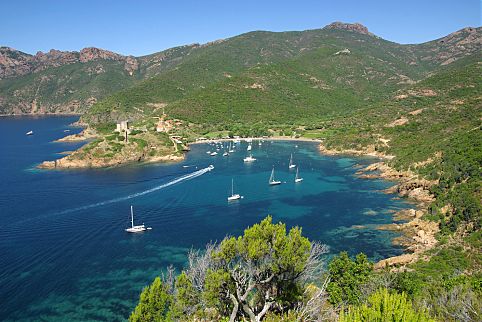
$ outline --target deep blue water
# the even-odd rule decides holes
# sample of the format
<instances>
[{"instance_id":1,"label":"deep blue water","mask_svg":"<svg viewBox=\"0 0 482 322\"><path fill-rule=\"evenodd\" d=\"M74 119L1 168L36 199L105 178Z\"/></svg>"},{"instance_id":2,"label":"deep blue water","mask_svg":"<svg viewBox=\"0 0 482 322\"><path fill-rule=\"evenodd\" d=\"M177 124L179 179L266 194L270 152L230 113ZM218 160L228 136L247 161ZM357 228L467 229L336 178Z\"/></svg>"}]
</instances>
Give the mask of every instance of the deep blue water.
<instances>
[{"instance_id":1,"label":"deep blue water","mask_svg":"<svg viewBox=\"0 0 482 322\"><path fill-rule=\"evenodd\" d=\"M65 135L64 130L69 129L71 134L81 130L69 127L76 117L14 118L0 118L0 304L0 320L124 320L135 305L140 290L170 263L181 269L190 247L201 248L210 241L219 241L227 234L238 235L248 226L260 221L268 214L290 226L299 225L310 239L319 240L329 245L333 254L345 249L352 254L364 252L373 260L400 254L403 250L392 245L393 233L376 230L376 225L392 222L391 213L408 205L404 202L379 191L392 184L379 180L365 180L354 177L356 164L369 164L373 159L322 156L318 153L316 144L309 142L264 142L262 146L253 143L253 155L259 160L252 164L244 164L242 159L246 154L246 143L242 143L233 155L212 157L205 153L213 148L208 145L193 145L184 162L175 164L156 164L97 170L53 171L35 170L35 164L60 157L59 152L77 148L80 144L50 142ZM129 205L134 205L136 220L154 228L151 232L135 235L125 233L123 229L129 224ZM294 171L288 171L288 161L291 152L304 180L301 184L293 184ZM226 199L231 188L231 177L235 180L235 189L245 198L229 205ZM286 184L270 188L267 183L273 164L278 178ZM214 164L215 170L203 174L196 172ZM187 177L176 184L168 184L183 176ZM33 136L24 135L29 130L35 131Z\"/></svg>"}]
</instances>

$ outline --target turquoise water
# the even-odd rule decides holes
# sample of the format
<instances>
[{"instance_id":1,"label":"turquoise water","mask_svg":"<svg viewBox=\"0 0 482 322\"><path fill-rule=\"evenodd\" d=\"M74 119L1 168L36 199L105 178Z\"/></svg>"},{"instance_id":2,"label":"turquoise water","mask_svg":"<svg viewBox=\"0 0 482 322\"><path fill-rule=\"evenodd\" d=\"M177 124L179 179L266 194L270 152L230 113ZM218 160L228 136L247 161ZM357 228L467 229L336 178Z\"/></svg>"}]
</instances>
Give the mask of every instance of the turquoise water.
<instances>
[{"instance_id":1,"label":"turquoise water","mask_svg":"<svg viewBox=\"0 0 482 322\"><path fill-rule=\"evenodd\" d=\"M0 320L124 320L135 305L140 290L170 263L181 269L190 247L201 248L210 241L219 241L227 234L238 235L248 226L260 221L270 213L276 221L284 221L288 226L301 225L305 236L329 244L332 254L345 250L353 254L363 251L373 260L400 254L403 250L392 245L393 232L375 230L377 225L392 222L391 213L408 205L403 201L379 191L392 185L380 180L362 180L354 176L356 164L367 165L374 159L321 156L315 143L266 141L261 147L253 143L253 154L258 160L251 164L244 164L242 160L246 155L246 142L237 146L237 152L228 157L207 155L206 151L214 149L207 144L193 145L184 162L175 164L156 164L97 170L43 171L33 169L42 160L59 158L58 152L76 149L80 144L50 142L63 136L67 128L73 133L80 130L68 127L75 117L19 118L0 118L0 211L2 226L0 233ZM129 206L134 205L137 221L154 228L150 232L134 235L125 233L123 229L129 224ZM305 180L299 184L293 183L295 172L288 170L290 152L294 157L294 162L300 166L300 174ZM245 197L229 205L226 199L230 192L232 177L237 191ZM276 170L276 177L284 183L271 188L267 182L273 165ZM29 129L34 131L34 136L24 136ZM211 164L215 166L213 171L203 171Z\"/></svg>"}]
</instances>

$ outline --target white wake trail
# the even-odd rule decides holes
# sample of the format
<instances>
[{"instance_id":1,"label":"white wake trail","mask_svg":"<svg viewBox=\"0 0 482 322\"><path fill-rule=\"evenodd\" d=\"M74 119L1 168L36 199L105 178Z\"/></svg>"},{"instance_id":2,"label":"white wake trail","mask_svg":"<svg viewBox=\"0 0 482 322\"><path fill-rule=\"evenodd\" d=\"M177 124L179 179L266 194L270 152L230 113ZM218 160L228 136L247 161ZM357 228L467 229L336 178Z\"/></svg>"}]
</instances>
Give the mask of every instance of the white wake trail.
<instances>
[{"instance_id":1,"label":"white wake trail","mask_svg":"<svg viewBox=\"0 0 482 322\"><path fill-rule=\"evenodd\" d=\"M144 191L136 193L126 196L117 198L95 203L88 205L75 208L68 209L64 211L59 212L56 214L64 214L84 210L105 205L119 202L127 200L148 194L165 188L183 181L190 180L200 176L214 169L214 166L211 165L206 168L201 169L196 171L179 177L171 181Z\"/></svg>"}]
</instances>

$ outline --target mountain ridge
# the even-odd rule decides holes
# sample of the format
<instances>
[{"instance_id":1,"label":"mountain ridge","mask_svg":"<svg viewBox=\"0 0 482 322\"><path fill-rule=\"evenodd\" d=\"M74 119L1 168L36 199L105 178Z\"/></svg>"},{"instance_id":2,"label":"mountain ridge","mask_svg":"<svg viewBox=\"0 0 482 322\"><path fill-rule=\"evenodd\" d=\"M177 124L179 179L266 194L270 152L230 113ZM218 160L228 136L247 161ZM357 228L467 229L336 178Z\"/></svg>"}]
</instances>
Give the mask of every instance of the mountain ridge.
<instances>
[{"instance_id":1,"label":"mountain ridge","mask_svg":"<svg viewBox=\"0 0 482 322\"><path fill-rule=\"evenodd\" d=\"M283 32L255 31L202 44L193 44L176 47L141 57L125 56L106 50L93 47L85 48L77 52L52 50L46 53L39 52L33 56L7 47L0 47L0 108L0 114L83 114L100 101L118 93L117 97L129 95L131 87L139 84L140 88L154 86L156 77L166 78L162 86L172 86L177 82L168 82L167 74L181 75L173 70L184 69L184 79L170 90L169 95L156 98L153 103L165 103L167 96L167 101L184 97L188 88L199 88L241 72L255 65L278 63L310 51L333 46L341 50L371 44L374 51L384 52L384 56L373 56L388 62L395 56L397 74L403 75L408 82L420 79L419 74L426 75L443 64L450 64L477 50L481 42L481 28L465 28L433 41L417 45L401 45L385 40L370 33L366 27L360 24L349 24L336 22L319 29ZM114 99L122 106L129 107L128 103Z\"/></svg>"}]
</instances>

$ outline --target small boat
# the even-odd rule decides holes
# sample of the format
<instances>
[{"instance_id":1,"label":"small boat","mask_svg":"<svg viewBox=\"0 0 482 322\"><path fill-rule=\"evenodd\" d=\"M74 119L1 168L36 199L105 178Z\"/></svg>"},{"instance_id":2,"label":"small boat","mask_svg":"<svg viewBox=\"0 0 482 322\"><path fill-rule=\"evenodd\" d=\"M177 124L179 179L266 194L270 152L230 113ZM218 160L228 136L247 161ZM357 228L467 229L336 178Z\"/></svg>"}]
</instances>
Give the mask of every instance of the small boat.
<instances>
[{"instance_id":1,"label":"small boat","mask_svg":"<svg viewBox=\"0 0 482 322\"><path fill-rule=\"evenodd\" d=\"M231 196L228 197L228 202L231 201L240 200L238 199L244 198L238 194L234 194L234 179L232 179L232 191Z\"/></svg>"},{"instance_id":2,"label":"small boat","mask_svg":"<svg viewBox=\"0 0 482 322\"><path fill-rule=\"evenodd\" d=\"M205 153L210 154L211 154L211 151L208 151Z\"/></svg>"},{"instance_id":3,"label":"small boat","mask_svg":"<svg viewBox=\"0 0 482 322\"><path fill-rule=\"evenodd\" d=\"M297 167L297 169L295 179L295 183L298 183L303 181L303 178L299 177L299 167Z\"/></svg>"},{"instance_id":4,"label":"small boat","mask_svg":"<svg viewBox=\"0 0 482 322\"><path fill-rule=\"evenodd\" d=\"M224 156L228 156L230 154L228 152L224 152L223 155Z\"/></svg>"},{"instance_id":5,"label":"small boat","mask_svg":"<svg viewBox=\"0 0 482 322\"><path fill-rule=\"evenodd\" d=\"M269 181L269 185L277 185L281 184L281 181L277 181L274 176L274 165L273 167Z\"/></svg>"},{"instance_id":6,"label":"small boat","mask_svg":"<svg viewBox=\"0 0 482 322\"><path fill-rule=\"evenodd\" d=\"M32 135L33 135L33 131L28 131L26 134L27 136Z\"/></svg>"},{"instance_id":7,"label":"small boat","mask_svg":"<svg viewBox=\"0 0 482 322\"><path fill-rule=\"evenodd\" d=\"M256 158L255 158L251 155L248 156L243 159L243 161L246 163L256 161Z\"/></svg>"},{"instance_id":8,"label":"small boat","mask_svg":"<svg viewBox=\"0 0 482 322\"><path fill-rule=\"evenodd\" d=\"M247 148L247 151L251 151L252 150L252 146L250 143Z\"/></svg>"},{"instance_id":9,"label":"small boat","mask_svg":"<svg viewBox=\"0 0 482 322\"><path fill-rule=\"evenodd\" d=\"M214 152L210 153L210 156L216 156L217 154L217 152Z\"/></svg>"},{"instance_id":10,"label":"small boat","mask_svg":"<svg viewBox=\"0 0 482 322\"><path fill-rule=\"evenodd\" d=\"M232 145L232 141L230 141L229 149L229 153L234 153L234 150Z\"/></svg>"},{"instance_id":11,"label":"small boat","mask_svg":"<svg viewBox=\"0 0 482 322\"><path fill-rule=\"evenodd\" d=\"M67 129L65 130L63 131L65 132L69 132L71 131Z\"/></svg>"},{"instance_id":12,"label":"small boat","mask_svg":"<svg viewBox=\"0 0 482 322\"><path fill-rule=\"evenodd\" d=\"M291 153L289 165L289 169L292 169L296 167L296 166L297 165L293 164L293 157Z\"/></svg>"},{"instance_id":13,"label":"small boat","mask_svg":"<svg viewBox=\"0 0 482 322\"><path fill-rule=\"evenodd\" d=\"M259 140L258 146L262 146L262 142L260 141Z\"/></svg>"},{"instance_id":14,"label":"small boat","mask_svg":"<svg viewBox=\"0 0 482 322\"><path fill-rule=\"evenodd\" d=\"M126 232L132 233L136 233L143 232L147 230L151 230L153 228L149 227L145 227L145 225L144 224L140 225L134 225L133 207L131 204L131 227L125 229Z\"/></svg>"}]
</instances>

